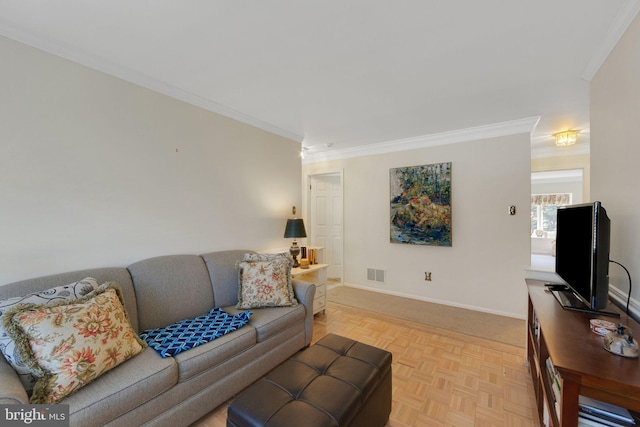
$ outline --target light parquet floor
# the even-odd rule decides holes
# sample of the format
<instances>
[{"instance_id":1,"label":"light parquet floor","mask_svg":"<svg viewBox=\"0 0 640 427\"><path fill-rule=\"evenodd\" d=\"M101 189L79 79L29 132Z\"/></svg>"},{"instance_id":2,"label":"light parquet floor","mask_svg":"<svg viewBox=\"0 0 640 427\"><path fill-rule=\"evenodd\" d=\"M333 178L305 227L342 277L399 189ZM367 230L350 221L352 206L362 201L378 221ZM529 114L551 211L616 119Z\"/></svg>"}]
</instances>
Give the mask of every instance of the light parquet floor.
<instances>
[{"instance_id":1,"label":"light parquet floor","mask_svg":"<svg viewBox=\"0 0 640 427\"><path fill-rule=\"evenodd\" d=\"M393 355L392 373L393 377L392 410L387 427L422 426L444 427L527 426L539 427L530 375L525 364L525 349L488 340L477 338L329 302L326 314L318 314L315 319L313 343L329 333L341 335L390 351ZM226 422L226 404L216 409L196 423L194 427L223 427Z\"/></svg>"}]
</instances>

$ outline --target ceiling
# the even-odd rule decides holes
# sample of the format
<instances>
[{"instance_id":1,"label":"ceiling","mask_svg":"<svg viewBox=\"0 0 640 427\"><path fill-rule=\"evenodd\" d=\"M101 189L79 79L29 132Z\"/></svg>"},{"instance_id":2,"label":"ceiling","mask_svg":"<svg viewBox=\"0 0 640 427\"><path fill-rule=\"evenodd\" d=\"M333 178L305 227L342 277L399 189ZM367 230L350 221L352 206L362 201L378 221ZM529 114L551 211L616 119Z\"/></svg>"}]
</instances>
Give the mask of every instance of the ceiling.
<instances>
[{"instance_id":1,"label":"ceiling","mask_svg":"<svg viewBox=\"0 0 640 427\"><path fill-rule=\"evenodd\" d=\"M582 143L589 142L589 82L640 8L640 0L538 0L534 1L478 0L350 0L346 1L278 0L188 0L114 0L101 2L82 0L0 0L0 34L193 104L302 142L305 152L312 156L384 144L391 146L420 138L435 139L452 133L514 123L531 123L533 148L551 147L551 134L570 128L579 129Z\"/></svg>"}]
</instances>

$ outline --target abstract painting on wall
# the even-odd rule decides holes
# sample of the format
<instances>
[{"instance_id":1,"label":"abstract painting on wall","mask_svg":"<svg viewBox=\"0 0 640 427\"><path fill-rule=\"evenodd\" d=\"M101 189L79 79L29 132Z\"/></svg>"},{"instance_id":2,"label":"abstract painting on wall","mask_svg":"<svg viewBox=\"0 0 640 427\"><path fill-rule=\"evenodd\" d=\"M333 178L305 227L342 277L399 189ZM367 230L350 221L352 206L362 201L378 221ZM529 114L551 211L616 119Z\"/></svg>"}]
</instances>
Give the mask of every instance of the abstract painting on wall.
<instances>
[{"instance_id":1,"label":"abstract painting on wall","mask_svg":"<svg viewBox=\"0 0 640 427\"><path fill-rule=\"evenodd\" d=\"M451 205L451 162L417 166L396 168L390 169L390 242L395 243L441 246L452 246Z\"/></svg>"}]
</instances>

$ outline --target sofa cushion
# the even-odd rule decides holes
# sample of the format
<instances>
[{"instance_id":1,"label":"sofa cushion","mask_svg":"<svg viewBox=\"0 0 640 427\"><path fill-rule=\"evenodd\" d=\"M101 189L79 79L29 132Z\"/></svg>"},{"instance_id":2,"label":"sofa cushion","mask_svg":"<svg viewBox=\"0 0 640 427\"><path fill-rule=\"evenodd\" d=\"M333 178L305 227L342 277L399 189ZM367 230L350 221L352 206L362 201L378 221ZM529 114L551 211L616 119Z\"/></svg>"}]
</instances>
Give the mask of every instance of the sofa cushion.
<instances>
[{"instance_id":1,"label":"sofa cushion","mask_svg":"<svg viewBox=\"0 0 640 427\"><path fill-rule=\"evenodd\" d=\"M304 330L304 320L306 312L304 306L299 305L294 307L273 307L269 308L253 309L249 325L256 329L256 338L258 343L263 342L289 328L293 327ZM230 313L236 313L240 310L232 306L233 307L224 307L224 310Z\"/></svg>"},{"instance_id":2,"label":"sofa cushion","mask_svg":"<svg viewBox=\"0 0 640 427\"><path fill-rule=\"evenodd\" d=\"M82 389L82 391L68 396L62 403L69 404L71 417L74 425L103 425L153 399L169 389L177 383L178 375L178 366L173 358L161 358L157 352L150 348L145 348L139 355L116 367Z\"/></svg>"},{"instance_id":3,"label":"sofa cushion","mask_svg":"<svg viewBox=\"0 0 640 427\"><path fill-rule=\"evenodd\" d=\"M213 289L215 306L228 306L235 305L238 300L238 289L239 285L238 274L236 267L236 263L242 260L244 255L251 252L246 250L231 250L227 251L222 251L212 252L201 255L207 267L212 285Z\"/></svg>"},{"instance_id":4,"label":"sofa cushion","mask_svg":"<svg viewBox=\"0 0 640 427\"><path fill-rule=\"evenodd\" d=\"M19 297L15 297L0 301L0 315L12 308L14 308L21 304L52 304L62 301L74 300L84 296L99 287L98 281L91 277L87 277L79 281ZM17 373L27 393L31 393L36 380L36 378L22 360L13 340L6 332L1 321L0 323L0 348L5 358Z\"/></svg>"},{"instance_id":5,"label":"sofa cushion","mask_svg":"<svg viewBox=\"0 0 640 427\"><path fill-rule=\"evenodd\" d=\"M210 342L199 346L187 351L177 354L174 358L178 365L179 375L178 382L184 382L204 372L215 368L219 365L233 358L244 351L256 345L256 330L248 325L244 327Z\"/></svg>"},{"instance_id":6,"label":"sofa cushion","mask_svg":"<svg viewBox=\"0 0 640 427\"><path fill-rule=\"evenodd\" d=\"M128 267L132 278L138 304L139 326L141 330L160 328L187 318L192 318L207 312L214 307L213 294L208 272L203 259L196 255L173 255L152 258L136 262Z\"/></svg>"},{"instance_id":7,"label":"sofa cushion","mask_svg":"<svg viewBox=\"0 0 640 427\"><path fill-rule=\"evenodd\" d=\"M267 260L256 260L239 262L238 266L240 278L240 285L237 308L246 309L252 308L294 306L298 304L293 291L291 280L291 269L293 262L292 258L279 257Z\"/></svg>"},{"instance_id":8,"label":"sofa cushion","mask_svg":"<svg viewBox=\"0 0 640 427\"><path fill-rule=\"evenodd\" d=\"M38 377L30 401L32 403L55 403L81 388L107 371L138 354L147 345L138 337L129 324L117 283L107 283L84 297L71 301L63 301L54 305L24 305L11 310L3 315L3 321L8 333L14 340L24 362Z\"/></svg>"},{"instance_id":9,"label":"sofa cushion","mask_svg":"<svg viewBox=\"0 0 640 427\"><path fill-rule=\"evenodd\" d=\"M163 328L150 329L140 333L140 337L159 353L162 357L173 356L183 351L188 350L232 332L243 326L248 322L251 315L249 310L235 315L231 315L217 307L204 315L190 319L186 319Z\"/></svg>"}]
</instances>

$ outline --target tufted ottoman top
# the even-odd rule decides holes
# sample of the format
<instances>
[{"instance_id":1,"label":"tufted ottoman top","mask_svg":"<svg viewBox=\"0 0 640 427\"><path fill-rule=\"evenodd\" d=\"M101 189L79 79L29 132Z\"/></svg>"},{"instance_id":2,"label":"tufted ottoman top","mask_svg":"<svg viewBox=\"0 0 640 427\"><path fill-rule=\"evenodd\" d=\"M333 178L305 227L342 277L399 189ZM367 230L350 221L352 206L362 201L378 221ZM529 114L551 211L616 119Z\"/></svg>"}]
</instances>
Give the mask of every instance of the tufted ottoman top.
<instances>
[{"instance_id":1,"label":"tufted ottoman top","mask_svg":"<svg viewBox=\"0 0 640 427\"><path fill-rule=\"evenodd\" d=\"M384 350L333 334L329 334L312 346L296 354L275 369L264 378L243 391L228 408L227 426L344 426L351 425L384 382L386 390L381 403L368 403L379 406L388 406L390 411L391 398L390 394L391 380L391 353ZM388 418L388 411L385 419L381 419L376 423L370 424L371 420L366 421L368 425L384 425Z\"/></svg>"}]
</instances>

